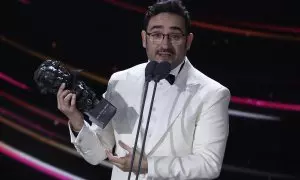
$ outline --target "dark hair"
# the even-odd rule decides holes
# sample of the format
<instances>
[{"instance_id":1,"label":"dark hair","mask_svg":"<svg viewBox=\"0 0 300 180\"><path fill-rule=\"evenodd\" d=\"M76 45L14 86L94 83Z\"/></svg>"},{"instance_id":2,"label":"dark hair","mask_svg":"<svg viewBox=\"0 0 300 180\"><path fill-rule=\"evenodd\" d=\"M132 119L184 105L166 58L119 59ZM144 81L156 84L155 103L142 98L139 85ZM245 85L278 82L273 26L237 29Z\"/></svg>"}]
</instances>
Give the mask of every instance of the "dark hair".
<instances>
[{"instance_id":1,"label":"dark hair","mask_svg":"<svg viewBox=\"0 0 300 180\"><path fill-rule=\"evenodd\" d=\"M191 25L189 12L187 10L185 6L183 6L180 0L165 0L161 1L158 1L154 4L151 6L149 6L144 18L144 30L147 30L148 25L150 20L152 17L161 13L167 12L168 13L173 13L180 16L184 18L185 22L185 32L187 35L190 31L190 27Z\"/></svg>"}]
</instances>

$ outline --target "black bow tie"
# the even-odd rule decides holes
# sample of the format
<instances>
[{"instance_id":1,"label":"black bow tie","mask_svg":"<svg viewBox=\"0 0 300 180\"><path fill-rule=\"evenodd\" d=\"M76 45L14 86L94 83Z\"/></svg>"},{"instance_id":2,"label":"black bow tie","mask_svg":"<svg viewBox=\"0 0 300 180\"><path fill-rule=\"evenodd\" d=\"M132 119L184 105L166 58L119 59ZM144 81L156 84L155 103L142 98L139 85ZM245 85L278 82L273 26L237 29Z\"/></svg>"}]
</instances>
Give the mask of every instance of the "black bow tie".
<instances>
[{"instance_id":1,"label":"black bow tie","mask_svg":"<svg viewBox=\"0 0 300 180\"><path fill-rule=\"evenodd\" d=\"M172 86L174 83L175 79L175 75L170 74L165 78Z\"/></svg>"}]
</instances>

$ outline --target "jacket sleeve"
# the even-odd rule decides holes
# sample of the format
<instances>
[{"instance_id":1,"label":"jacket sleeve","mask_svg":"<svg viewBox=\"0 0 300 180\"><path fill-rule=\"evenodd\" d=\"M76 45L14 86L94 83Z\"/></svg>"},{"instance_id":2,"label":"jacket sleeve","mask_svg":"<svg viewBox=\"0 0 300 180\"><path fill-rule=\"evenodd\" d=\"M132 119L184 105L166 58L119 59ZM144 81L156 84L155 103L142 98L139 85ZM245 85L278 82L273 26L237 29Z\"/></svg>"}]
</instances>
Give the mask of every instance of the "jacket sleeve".
<instances>
[{"instance_id":1,"label":"jacket sleeve","mask_svg":"<svg viewBox=\"0 0 300 180\"><path fill-rule=\"evenodd\" d=\"M100 163L107 158L105 151L106 149L111 150L112 150L115 144L115 140L113 127L112 126L112 122L110 121L104 129L102 129L95 124L92 123L91 125L85 121L84 120L84 124L82 128L76 137L73 133L71 129L70 123L68 123L71 140L71 142L79 153L87 162L91 164L96 165ZM103 98L110 99L111 87L110 81L108 85L107 91L103 94ZM90 117L88 118L93 118L87 113L86 114Z\"/></svg>"},{"instance_id":2,"label":"jacket sleeve","mask_svg":"<svg viewBox=\"0 0 300 180\"><path fill-rule=\"evenodd\" d=\"M174 178L177 179L213 179L219 176L221 169L226 146L229 130L229 122L228 107L230 99L230 91L226 88L222 87L215 93L209 93L209 98L205 103L197 119L195 126L193 145L191 154L184 157L160 156L148 157L148 177L156 179Z\"/></svg>"}]
</instances>

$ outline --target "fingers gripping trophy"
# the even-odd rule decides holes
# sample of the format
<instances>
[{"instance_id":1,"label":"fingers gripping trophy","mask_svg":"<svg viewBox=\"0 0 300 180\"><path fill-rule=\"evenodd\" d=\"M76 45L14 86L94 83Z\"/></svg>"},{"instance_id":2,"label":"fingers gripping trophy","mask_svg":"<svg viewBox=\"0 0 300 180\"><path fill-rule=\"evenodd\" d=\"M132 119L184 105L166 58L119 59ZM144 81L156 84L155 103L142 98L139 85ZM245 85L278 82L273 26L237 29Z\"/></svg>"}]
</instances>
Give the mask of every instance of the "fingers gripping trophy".
<instances>
[{"instance_id":1,"label":"fingers gripping trophy","mask_svg":"<svg viewBox=\"0 0 300 180\"><path fill-rule=\"evenodd\" d=\"M34 75L34 80L38 88L42 94L53 94L57 96L58 108L70 119L74 119L81 117L84 112L88 113L92 116L91 120L100 127L104 128L115 114L117 109L111 103L101 96L97 96L97 94L82 81L77 79L77 74L82 70L69 70L66 65L59 61L55 60L46 60L35 70Z\"/></svg>"}]
</instances>

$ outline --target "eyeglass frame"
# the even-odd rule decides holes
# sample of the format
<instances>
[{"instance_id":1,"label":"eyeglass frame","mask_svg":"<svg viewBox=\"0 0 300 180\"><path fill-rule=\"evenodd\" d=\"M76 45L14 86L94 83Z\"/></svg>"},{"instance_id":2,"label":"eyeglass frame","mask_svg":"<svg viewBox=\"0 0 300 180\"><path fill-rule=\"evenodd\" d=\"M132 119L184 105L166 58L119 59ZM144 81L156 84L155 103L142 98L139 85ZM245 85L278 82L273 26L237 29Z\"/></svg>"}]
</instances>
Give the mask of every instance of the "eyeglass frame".
<instances>
[{"instance_id":1,"label":"eyeglass frame","mask_svg":"<svg viewBox=\"0 0 300 180\"><path fill-rule=\"evenodd\" d=\"M162 43L166 35L169 41L170 40L171 44L175 45L179 45L183 42L175 43L173 43L175 42L171 40L170 37L170 35L174 35L174 34L178 35L182 35L180 38L181 41L183 38L183 37L187 37L188 35L184 33L176 33L166 34L158 32L151 32L153 33L146 32L146 35L150 37L150 41L153 42L153 44L160 44ZM152 34L159 34L163 36L163 37L160 41L159 43L154 43L154 42L153 39L151 41L151 36L152 38L154 37L150 35L154 35Z\"/></svg>"}]
</instances>

